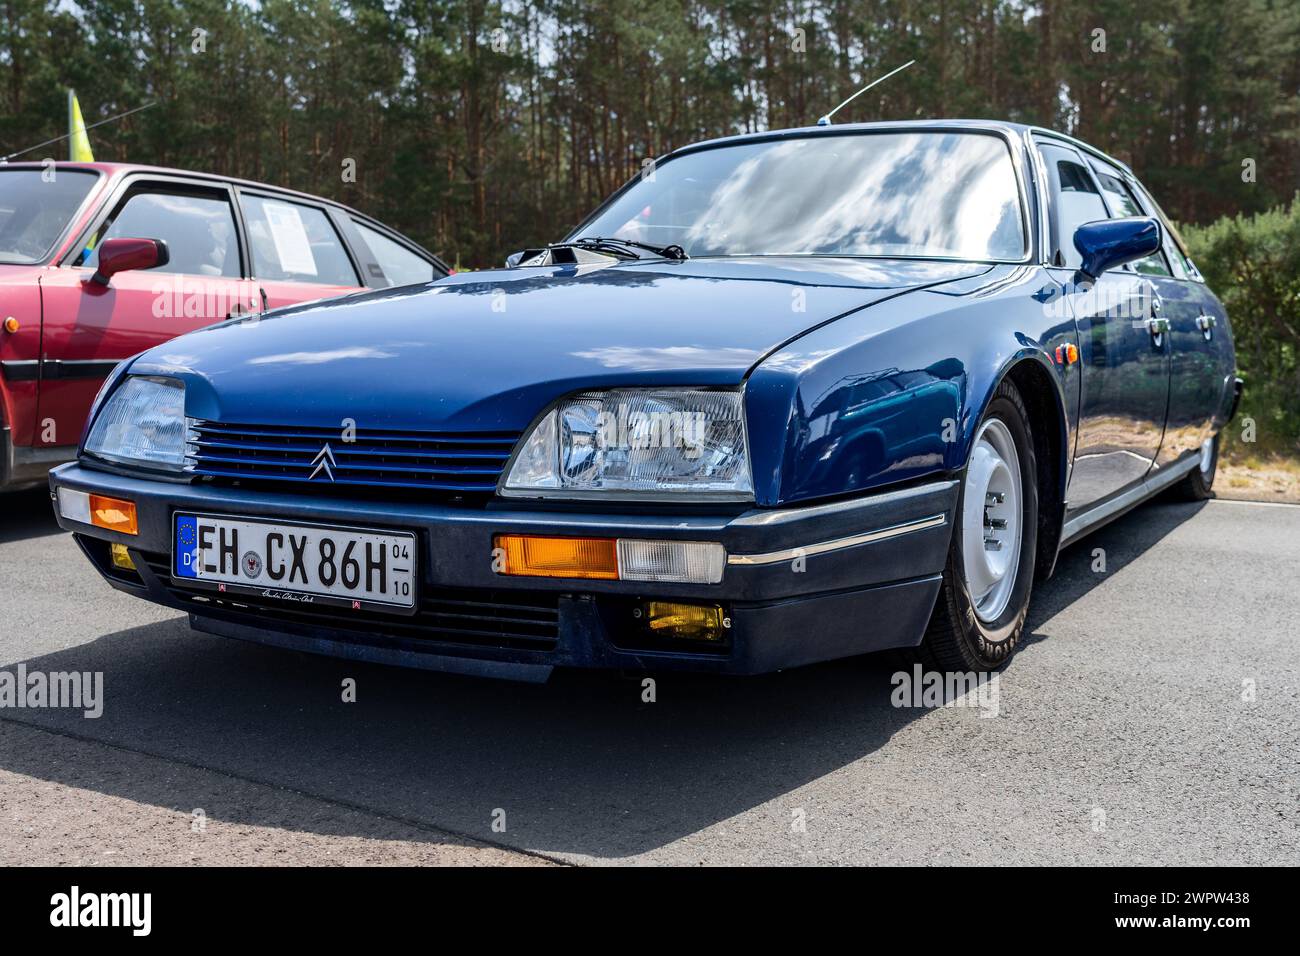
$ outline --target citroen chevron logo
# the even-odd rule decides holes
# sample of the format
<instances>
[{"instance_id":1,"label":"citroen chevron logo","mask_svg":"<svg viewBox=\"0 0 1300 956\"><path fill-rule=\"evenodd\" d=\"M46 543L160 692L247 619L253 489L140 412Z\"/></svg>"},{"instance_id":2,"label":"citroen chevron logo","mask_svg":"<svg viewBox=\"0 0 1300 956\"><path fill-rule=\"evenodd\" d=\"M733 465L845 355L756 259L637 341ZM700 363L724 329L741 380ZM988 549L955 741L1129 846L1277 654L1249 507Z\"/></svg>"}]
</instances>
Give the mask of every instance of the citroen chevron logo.
<instances>
[{"instance_id":1,"label":"citroen chevron logo","mask_svg":"<svg viewBox=\"0 0 1300 956\"><path fill-rule=\"evenodd\" d=\"M310 464L316 465L308 480L314 479L322 470L331 482L335 481L332 470L337 465L332 450L327 442L322 447Z\"/></svg>"}]
</instances>

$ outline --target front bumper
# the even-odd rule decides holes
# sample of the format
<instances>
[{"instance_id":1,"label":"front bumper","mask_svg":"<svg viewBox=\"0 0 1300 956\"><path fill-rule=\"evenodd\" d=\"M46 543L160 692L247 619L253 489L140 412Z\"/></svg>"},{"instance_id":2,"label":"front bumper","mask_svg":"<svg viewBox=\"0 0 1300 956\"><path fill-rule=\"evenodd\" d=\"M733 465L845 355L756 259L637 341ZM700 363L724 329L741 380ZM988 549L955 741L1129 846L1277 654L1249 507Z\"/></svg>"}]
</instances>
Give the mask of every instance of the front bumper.
<instances>
[{"instance_id":1,"label":"front bumper","mask_svg":"<svg viewBox=\"0 0 1300 956\"><path fill-rule=\"evenodd\" d=\"M958 484L947 480L831 504L720 515L544 510L513 502L472 509L448 505L323 497L201 484L172 483L111 474L71 462L50 473L51 492L62 487L132 500L137 506L139 534L125 535L58 516L106 580L115 588L188 613L197 630L335 656L455 672L543 681L556 666L697 671L750 674L919 643L935 601L949 545ZM297 605L188 589L170 575L172 516L178 510L290 521L414 531L419 539L420 609L410 618ZM498 575L492 568L493 535L502 533L720 541L729 558L721 583L714 585L526 578ZM733 622L725 645L690 647L649 639L632 616L641 601L648 599L721 604ZM137 571L118 570L108 560L108 542L126 544Z\"/></svg>"}]
</instances>

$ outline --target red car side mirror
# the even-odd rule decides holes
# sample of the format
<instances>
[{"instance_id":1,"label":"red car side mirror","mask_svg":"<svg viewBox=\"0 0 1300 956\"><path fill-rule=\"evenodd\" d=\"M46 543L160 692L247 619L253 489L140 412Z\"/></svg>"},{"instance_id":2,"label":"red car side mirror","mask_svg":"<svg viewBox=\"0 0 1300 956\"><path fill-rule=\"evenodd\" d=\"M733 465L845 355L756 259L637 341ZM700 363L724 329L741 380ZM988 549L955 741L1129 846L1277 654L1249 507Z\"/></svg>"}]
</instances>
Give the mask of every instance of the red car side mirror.
<instances>
[{"instance_id":1,"label":"red car side mirror","mask_svg":"<svg viewBox=\"0 0 1300 956\"><path fill-rule=\"evenodd\" d=\"M107 286L112 275L123 271L158 267L169 263L169 252L166 242L162 240L141 238L109 238L101 243L98 253L98 267L91 281Z\"/></svg>"}]
</instances>

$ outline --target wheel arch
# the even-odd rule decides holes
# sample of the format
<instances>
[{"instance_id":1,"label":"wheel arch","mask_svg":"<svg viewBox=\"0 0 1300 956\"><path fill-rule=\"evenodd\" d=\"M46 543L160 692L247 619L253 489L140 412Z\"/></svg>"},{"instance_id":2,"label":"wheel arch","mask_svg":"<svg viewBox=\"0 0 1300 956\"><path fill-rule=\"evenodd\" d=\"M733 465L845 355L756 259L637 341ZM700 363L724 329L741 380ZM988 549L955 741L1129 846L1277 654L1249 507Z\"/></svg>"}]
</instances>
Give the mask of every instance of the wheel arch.
<instances>
[{"instance_id":1,"label":"wheel arch","mask_svg":"<svg viewBox=\"0 0 1300 956\"><path fill-rule=\"evenodd\" d=\"M1037 351L1027 351L1010 359L993 379L978 408L978 414L972 415L969 432L972 438L990 400L1004 380L1009 380L1019 392L1030 415L1030 432L1033 439L1037 469L1038 511L1038 537L1035 570L1037 579L1045 579L1053 573L1060 543L1064 517L1066 483L1068 475L1069 428L1064 398L1059 378L1045 355ZM973 445L968 441L963 453L961 466L964 471Z\"/></svg>"}]
</instances>

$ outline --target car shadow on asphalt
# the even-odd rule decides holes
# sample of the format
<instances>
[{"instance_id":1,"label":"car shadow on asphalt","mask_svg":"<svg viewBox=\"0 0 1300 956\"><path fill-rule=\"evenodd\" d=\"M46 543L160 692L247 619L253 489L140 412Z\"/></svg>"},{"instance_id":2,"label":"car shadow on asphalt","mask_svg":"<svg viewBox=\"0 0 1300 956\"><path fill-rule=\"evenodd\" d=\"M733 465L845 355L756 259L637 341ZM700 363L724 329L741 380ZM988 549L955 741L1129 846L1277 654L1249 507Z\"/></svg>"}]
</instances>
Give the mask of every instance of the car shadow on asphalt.
<instances>
[{"instance_id":1,"label":"car shadow on asphalt","mask_svg":"<svg viewBox=\"0 0 1300 956\"><path fill-rule=\"evenodd\" d=\"M48 489L43 487L13 492L0 492L0 544L64 533L57 523Z\"/></svg>"},{"instance_id":2,"label":"car shadow on asphalt","mask_svg":"<svg viewBox=\"0 0 1300 956\"><path fill-rule=\"evenodd\" d=\"M1157 497L1061 551L1052 579L1035 585L1022 640L1022 647L1046 639L1041 626L1144 554L1157 543L1202 510L1207 502L1181 502L1164 497Z\"/></svg>"},{"instance_id":3,"label":"car shadow on asphalt","mask_svg":"<svg viewBox=\"0 0 1300 956\"><path fill-rule=\"evenodd\" d=\"M791 810L778 799L871 754L926 710L891 706L893 661L881 656L854 658L751 679L655 674L655 703L645 702L642 678L560 671L546 685L527 685L354 663L273 649L191 632L181 618L103 636L90 643L25 661L27 671L103 671L105 712L96 720L70 710L29 710L7 714L10 719L365 808L451 833L541 852L615 859L654 850L773 800L772 827L789 828ZM1091 571L1092 548L1103 547L1111 576L1197 512L1196 506L1155 504L1127 516L1062 555L1056 576L1037 590L1027 630L1041 641L1041 625L1106 578ZM0 766L17 773L161 807L185 807L194 794L179 795L166 778L88 774L75 764L56 767L34 747L0 753ZM288 821L264 810L223 803L215 793L203 806L210 819L323 833L312 820ZM346 679L356 681L356 703L342 702ZM505 833L491 828L504 813Z\"/></svg>"}]
</instances>

